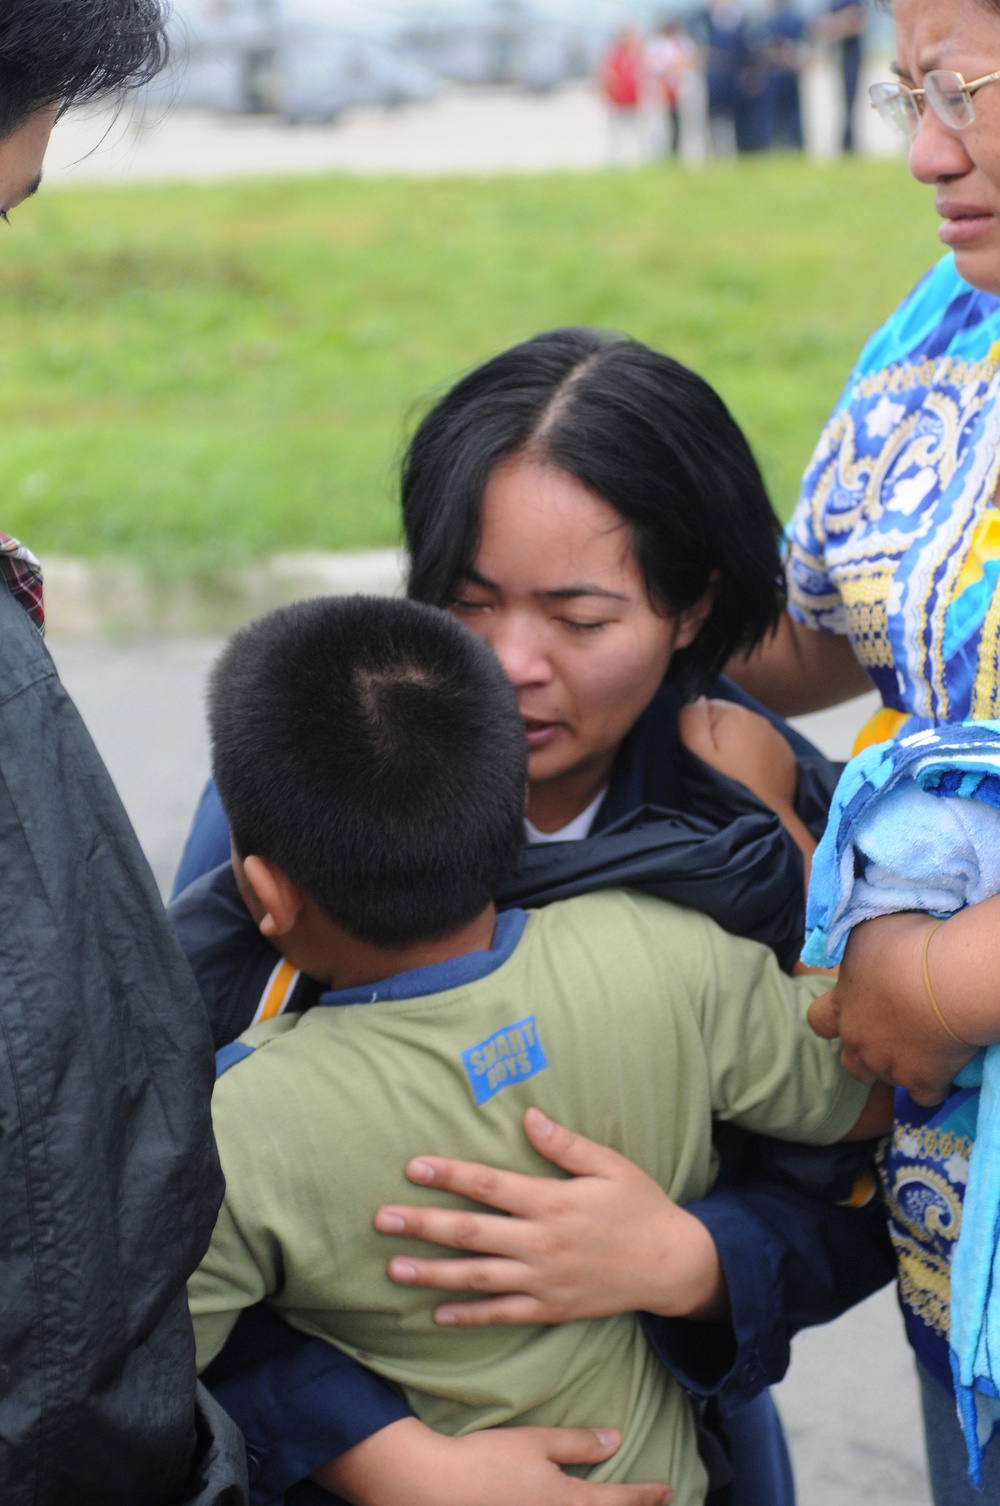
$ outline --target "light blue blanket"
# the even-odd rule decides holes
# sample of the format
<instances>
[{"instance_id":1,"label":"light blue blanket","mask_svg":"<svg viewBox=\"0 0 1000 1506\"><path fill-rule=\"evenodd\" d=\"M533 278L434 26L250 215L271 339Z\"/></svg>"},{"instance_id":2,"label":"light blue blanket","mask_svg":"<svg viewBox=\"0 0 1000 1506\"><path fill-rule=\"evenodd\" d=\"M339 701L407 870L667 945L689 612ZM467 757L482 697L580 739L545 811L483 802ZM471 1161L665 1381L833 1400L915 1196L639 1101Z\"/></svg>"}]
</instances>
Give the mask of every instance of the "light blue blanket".
<instances>
[{"instance_id":1,"label":"light blue blanket","mask_svg":"<svg viewBox=\"0 0 1000 1506\"><path fill-rule=\"evenodd\" d=\"M919 910L943 917L1000 892L1000 721L922 730L900 740L868 748L848 765L835 793L828 826L814 859L807 912L807 941L802 960L826 968L840 961L853 926L880 915ZM971 1158L960 1233L951 1271L951 1357L961 1421L969 1450L971 1479L980 1485L983 1452L1000 1419L1000 1048L997 1044L980 1053L958 1080L965 1087L981 1086L976 1139Z\"/></svg>"}]
</instances>

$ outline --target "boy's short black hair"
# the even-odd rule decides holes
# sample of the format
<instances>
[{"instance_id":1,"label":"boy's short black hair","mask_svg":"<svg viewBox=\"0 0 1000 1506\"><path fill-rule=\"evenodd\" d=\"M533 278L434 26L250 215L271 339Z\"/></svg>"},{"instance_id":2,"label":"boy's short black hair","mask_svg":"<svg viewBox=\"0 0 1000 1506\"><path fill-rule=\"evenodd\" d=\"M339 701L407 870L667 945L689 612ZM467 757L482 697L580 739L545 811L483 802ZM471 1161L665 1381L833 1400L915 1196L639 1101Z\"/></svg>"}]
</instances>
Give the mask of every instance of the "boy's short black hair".
<instances>
[{"instance_id":1,"label":"boy's short black hair","mask_svg":"<svg viewBox=\"0 0 1000 1506\"><path fill-rule=\"evenodd\" d=\"M526 793L526 742L514 692L493 653L447 613L409 601L356 596L310 600L265 615L234 635L211 672L209 715L215 777L240 856L259 855L276 864L337 923L360 940L393 948L449 935L483 911L513 869L522 840Z\"/></svg>"},{"instance_id":2,"label":"boy's short black hair","mask_svg":"<svg viewBox=\"0 0 1000 1506\"><path fill-rule=\"evenodd\" d=\"M687 699L706 691L732 654L753 648L777 626L785 601L779 544L781 531L754 456L739 426L709 384L675 360L635 340L582 326L551 330L506 351L473 370L438 401L417 428L402 467L402 510L410 559L409 596L440 606L451 607L473 563L480 531L483 496L494 468L518 454L562 469L615 508L630 529L636 559L653 604L674 614L689 609L716 583L712 608L694 643L674 655L667 677Z\"/></svg>"},{"instance_id":3,"label":"boy's short black hair","mask_svg":"<svg viewBox=\"0 0 1000 1506\"><path fill-rule=\"evenodd\" d=\"M168 51L165 30L168 13L164 0L2 0L0 7L0 140L12 133L40 108L62 106L118 93L152 78L164 66Z\"/></svg>"}]
</instances>

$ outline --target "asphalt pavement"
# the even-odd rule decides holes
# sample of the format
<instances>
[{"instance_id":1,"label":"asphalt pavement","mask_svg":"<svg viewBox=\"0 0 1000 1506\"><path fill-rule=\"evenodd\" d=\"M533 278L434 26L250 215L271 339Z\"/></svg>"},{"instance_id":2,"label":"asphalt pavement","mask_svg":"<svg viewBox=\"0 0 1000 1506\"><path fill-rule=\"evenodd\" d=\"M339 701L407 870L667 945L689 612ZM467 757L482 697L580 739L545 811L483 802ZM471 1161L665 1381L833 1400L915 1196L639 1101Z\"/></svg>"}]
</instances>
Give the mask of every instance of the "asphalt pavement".
<instances>
[{"instance_id":1,"label":"asphalt pavement","mask_svg":"<svg viewBox=\"0 0 1000 1506\"><path fill-rule=\"evenodd\" d=\"M888 1288L832 1325L802 1334L795 1342L791 1370L776 1394L791 1443L801 1506L928 1506L915 1377L893 1291ZM188 824L209 767L203 708L205 676L219 645L218 640L176 638L143 643L55 640L51 645L60 672L83 715L115 781L163 892L169 886ZM800 721L802 728L833 757L847 757L855 731L868 713L868 703L860 702Z\"/></svg>"},{"instance_id":2,"label":"asphalt pavement","mask_svg":"<svg viewBox=\"0 0 1000 1506\"><path fill-rule=\"evenodd\" d=\"M593 86L581 81L539 95L507 86L453 89L432 100L390 108L372 105L347 109L334 123L287 125L275 116L230 116L192 108L125 110L110 121L106 113L73 110L56 125L46 163L46 185L145 180L212 180L245 176L347 173L361 176L526 173L560 170L587 171L609 165L612 145L609 115ZM823 160L838 155L842 124L841 88L832 58L821 54L808 66L803 81L803 109L807 151ZM875 51L866 58L856 121L859 148L865 155L902 156L903 144L867 106L866 85L887 75L889 60ZM705 98L701 81L693 78L683 105L682 156L690 165L702 161L706 153ZM647 113L631 146L632 157L657 157L663 152L662 121Z\"/></svg>"}]
</instances>

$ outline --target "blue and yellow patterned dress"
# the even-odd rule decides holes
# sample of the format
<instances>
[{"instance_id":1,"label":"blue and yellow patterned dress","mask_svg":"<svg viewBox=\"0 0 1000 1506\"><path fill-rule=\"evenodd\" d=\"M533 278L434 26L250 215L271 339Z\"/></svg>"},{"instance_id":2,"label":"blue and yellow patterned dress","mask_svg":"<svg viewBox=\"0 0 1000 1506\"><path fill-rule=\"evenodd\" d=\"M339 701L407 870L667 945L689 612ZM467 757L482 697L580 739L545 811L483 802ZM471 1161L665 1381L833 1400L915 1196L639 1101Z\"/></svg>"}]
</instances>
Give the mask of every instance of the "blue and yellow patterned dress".
<instances>
[{"instance_id":1,"label":"blue and yellow patterned dress","mask_svg":"<svg viewBox=\"0 0 1000 1506\"><path fill-rule=\"evenodd\" d=\"M972 289L959 278L950 255L930 272L865 349L838 406L825 429L806 476L803 495L788 534L788 575L792 615L810 627L848 635L889 711L902 715L942 721L995 719L1000 713L1000 591L1000 513L994 504L1000 473L1000 299Z\"/></svg>"},{"instance_id":2,"label":"blue and yellow patterned dress","mask_svg":"<svg viewBox=\"0 0 1000 1506\"><path fill-rule=\"evenodd\" d=\"M931 271L866 347L812 459L788 534L787 568L790 613L810 628L847 635L881 695L883 706L859 737L857 749L927 722L997 719L1000 711L1000 298L974 290L959 277L950 255ZM895 1130L881 1166L908 1334L921 1361L950 1389L948 1349L950 1265L958 1235L978 1106L977 1094L965 1090L935 1109L921 1109L904 1093L897 1094Z\"/></svg>"}]
</instances>

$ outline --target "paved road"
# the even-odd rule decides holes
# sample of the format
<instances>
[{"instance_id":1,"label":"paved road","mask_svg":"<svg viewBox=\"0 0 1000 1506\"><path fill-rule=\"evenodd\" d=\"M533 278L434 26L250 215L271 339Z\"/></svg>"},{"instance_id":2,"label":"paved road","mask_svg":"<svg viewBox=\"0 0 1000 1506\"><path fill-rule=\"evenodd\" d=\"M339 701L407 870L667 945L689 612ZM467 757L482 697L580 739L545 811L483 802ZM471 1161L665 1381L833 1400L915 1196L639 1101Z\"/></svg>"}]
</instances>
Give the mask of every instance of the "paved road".
<instances>
[{"instance_id":1,"label":"paved road","mask_svg":"<svg viewBox=\"0 0 1000 1506\"><path fill-rule=\"evenodd\" d=\"M796 1342L792 1369L777 1395L793 1447L801 1506L922 1506L929 1501L923 1476L916 1385L894 1298L888 1290L829 1327L802 1335ZM169 884L190 815L207 772L207 747L202 710L204 677L218 646L217 641L177 639L142 645L55 641L52 645L57 663L111 771L162 888ZM833 756L845 757L867 708L857 702L853 707L802 720L801 726Z\"/></svg>"},{"instance_id":2,"label":"paved road","mask_svg":"<svg viewBox=\"0 0 1000 1506\"><path fill-rule=\"evenodd\" d=\"M208 774L208 745L203 712L204 681L218 642L171 638L144 645L116 645L100 639L87 643L50 639L50 647L66 686L77 703L116 784L163 893L167 893L199 792Z\"/></svg>"},{"instance_id":3,"label":"paved road","mask_svg":"<svg viewBox=\"0 0 1000 1506\"><path fill-rule=\"evenodd\" d=\"M57 124L46 161L46 184L137 179L197 179L332 172L373 175L528 173L564 169L587 170L608 165L610 149L609 118L599 99L588 85L573 85L537 96L506 88L455 90L429 102L388 109L368 105L349 110L333 125L288 126L271 117L228 117L190 108L138 118L127 110L110 125L106 116L74 111ZM824 159L836 154L842 127L836 75L828 59L818 59L807 71L804 87L805 130L810 155ZM902 144L869 108L863 92L856 116L861 151L876 155L902 155ZM704 101L696 83L685 110L683 155L692 162L702 159L705 149ZM874 55L867 60L864 84L886 75L888 60ZM645 123L644 150L659 151L659 126L651 119Z\"/></svg>"}]
</instances>

